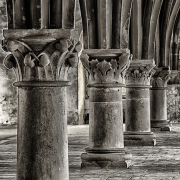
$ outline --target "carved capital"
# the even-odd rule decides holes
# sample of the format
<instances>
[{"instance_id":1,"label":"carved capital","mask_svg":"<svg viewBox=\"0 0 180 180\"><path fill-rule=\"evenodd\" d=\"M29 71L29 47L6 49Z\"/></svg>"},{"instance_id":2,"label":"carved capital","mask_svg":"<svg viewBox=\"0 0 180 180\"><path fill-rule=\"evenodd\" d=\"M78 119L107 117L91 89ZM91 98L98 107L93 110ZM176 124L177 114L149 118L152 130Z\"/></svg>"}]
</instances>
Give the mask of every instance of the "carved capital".
<instances>
[{"instance_id":1,"label":"carved capital","mask_svg":"<svg viewBox=\"0 0 180 180\"><path fill-rule=\"evenodd\" d=\"M169 75L170 77L170 81L169 79L168 84L180 84L180 71L178 70L171 70L171 74Z\"/></svg>"},{"instance_id":2,"label":"carved capital","mask_svg":"<svg viewBox=\"0 0 180 180\"><path fill-rule=\"evenodd\" d=\"M134 86L141 85L150 85L150 81L152 76L155 72L153 69L155 66L154 60L133 60L132 62L131 60L130 66L126 73L125 77L126 85L136 85Z\"/></svg>"},{"instance_id":3,"label":"carved capital","mask_svg":"<svg viewBox=\"0 0 180 180\"><path fill-rule=\"evenodd\" d=\"M11 53L5 58L4 63L6 67L10 69L13 68L15 72L17 77L17 81L63 81L67 80L68 72L70 68L76 66L78 63L78 54L81 50L81 42L76 42L70 39L66 38L55 39L44 36L37 35L32 37L24 38L24 41L15 39L16 40L5 39L3 42L3 49ZM41 51L37 51L38 48L33 48L32 44L36 44L37 47L39 43ZM44 47L42 43L43 39L45 42ZM47 42L47 38L49 41L51 42ZM39 40L42 39L42 41Z\"/></svg>"},{"instance_id":4,"label":"carved capital","mask_svg":"<svg viewBox=\"0 0 180 180\"><path fill-rule=\"evenodd\" d=\"M128 69L130 62L129 57L130 59L130 55L129 51L125 50L119 50L119 52L114 53L113 50L84 50L80 58L84 67L88 71L89 75L89 83L92 84L121 84L125 75L127 69Z\"/></svg>"},{"instance_id":5,"label":"carved capital","mask_svg":"<svg viewBox=\"0 0 180 180\"><path fill-rule=\"evenodd\" d=\"M154 70L156 71L155 73L151 79L151 84L153 88L157 88L162 87L160 88L164 87L167 87L167 82L171 79L170 74L171 72L170 67L158 67L160 68L155 67Z\"/></svg>"}]
</instances>

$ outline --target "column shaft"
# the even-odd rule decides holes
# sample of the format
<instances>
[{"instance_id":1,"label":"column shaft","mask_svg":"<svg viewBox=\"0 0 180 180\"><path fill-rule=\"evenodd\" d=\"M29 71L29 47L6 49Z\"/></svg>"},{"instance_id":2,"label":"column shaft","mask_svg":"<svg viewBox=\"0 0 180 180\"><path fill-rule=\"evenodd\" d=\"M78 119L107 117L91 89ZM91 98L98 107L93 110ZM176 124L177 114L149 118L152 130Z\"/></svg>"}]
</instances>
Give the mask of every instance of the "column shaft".
<instances>
[{"instance_id":1,"label":"column shaft","mask_svg":"<svg viewBox=\"0 0 180 180\"><path fill-rule=\"evenodd\" d=\"M108 148L106 149L115 148L122 148L124 147L123 136L123 129L122 124L123 126L122 113L122 92L121 88L90 88L90 97L89 101L90 105L90 131L89 144L89 148Z\"/></svg>"},{"instance_id":2,"label":"column shaft","mask_svg":"<svg viewBox=\"0 0 180 180\"><path fill-rule=\"evenodd\" d=\"M151 116L151 120L167 120L167 102L166 93L166 89L156 89L158 90L151 89L150 93L151 97L151 111L152 109Z\"/></svg>"},{"instance_id":3,"label":"column shaft","mask_svg":"<svg viewBox=\"0 0 180 180\"><path fill-rule=\"evenodd\" d=\"M152 78L151 81L152 87L150 91L150 96L151 122L151 130L154 131L169 131L171 130L169 122L169 120L167 120L167 97L166 92L167 82L169 81L171 72L169 68L170 67L162 67L160 68L155 68L156 72Z\"/></svg>"},{"instance_id":4,"label":"column shaft","mask_svg":"<svg viewBox=\"0 0 180 180\"><path fill-rule=\"evenodd\" d=\"M36 180L43 180L47 179L56 180L69 180L68 167L68 147L67 130L66 103L66 87L28 87L24 88L22 87L18 89L19 93L19 100L18 133L18 148L17 155L18 153L17 166L17 180L25 180L29 179Z\"/></svg>"},{"instance_id":5,"label":"column shaft","mask_svg":"<svg viewBox=\"0 0 180 180\"><path fill-rule=\"evenodd\" d=\"M126 131L129 132L129 131L136 132L150 132L150 103L149 88L140 88L132 87L126 89L126 103L127 107L126 116Z\"/></svg>"}]
</instances>

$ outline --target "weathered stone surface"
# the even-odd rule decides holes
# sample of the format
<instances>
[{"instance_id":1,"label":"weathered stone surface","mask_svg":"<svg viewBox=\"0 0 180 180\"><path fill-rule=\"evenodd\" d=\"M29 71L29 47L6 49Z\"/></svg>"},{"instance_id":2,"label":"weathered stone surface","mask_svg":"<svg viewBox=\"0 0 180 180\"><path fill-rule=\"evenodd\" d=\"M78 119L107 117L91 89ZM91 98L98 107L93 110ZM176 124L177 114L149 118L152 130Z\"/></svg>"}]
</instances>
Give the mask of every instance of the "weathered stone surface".
<instances>
[{"instance_id":1,"label":"weathered stone surface","mask_svg":"<svg viewBox=\"0 0 180 180\"><path fill-rule=\"evenodd\" d=\"M170 127L169 120L167 120L167 100L166 89L162 88L164 89L154 89L150 90L151 104L151 127L153 131L155 130L156 132L155 128L159 128L163 130L170 130Z\"/></svg>"},{"instance_id":2,"label":"weathered stone surface","mask_svg":"<svg viewBox=\"0 0 180 180\"><path fill-rule=\"evenodd\" d=\"M115 168L127 167L130 165L124 161L128 160L127 156L122 153L124 151L123 128L122 96L122 89L123 85L122 82L126 71L129 65L129 55L128 51L120 50L98 50L84 50L81 56L81 60L84 66L89 74L89 117L90 121L89 138L89 146L86 150L87 154L82 154L82 168ZM114 157L115 155L122 158L115 160ZM106 156L107 154L106 158L102 158Z\"/></svg>"},{"instance_id":3,"label":"weathered stone surface","mask_svg":"<svg viewBox=\"0 0 180 180\"><path fill-rule=\"evenodd\" d=\"M81 56L81 60L84 66L89 73L89 83L92 84L102 84L103 87L103 84L108 86L108 82L110 87L115 85L123 82L123 78L125 75L126 71L129 66L129 51L127 50L106 50L98 49L95 49L91 50L84 50L82 55ZM112 86L110 84L114 84Z\"/></svg>"},{"instance_id":4,"label":"weathered stone surface","mask_svg":"<svg viewBox=\"0 0 180 180\"><path fill-rule=\"evenodd\" d=\"M149 95L150 81L152 75L153 75L154 71L153 69L155 65L153 60L134 60L130 62L130 67L127 72L125 77L126 81L126 117L125 121L126 125L126 133L124 134L125 144L126 145L135 145L137 142L137 145L154 145L154 138L151 132L150 125L150 93Z\"/></svg>"},{"instance_id":5,"label":"weathered stone surface","mask_svg":"<svg viewBox=\"0 0 180 180\"><path fill-rule=\"evenodd\" d=\"M153 89L163 87L167 87L167 85L168 81L172 78L170 74L171 74L171 72L170 67L164 67L158 68L156 67L154 68L155 72L151 79L152 90Z\"/></svg>"},{"instance_id":6,"label":"weathered stone surface","mask_svg":"<svg viewBox=\"0 0 180 180\"><path fill-rule=\"evenodd\" d=\"M51 179L69 180L68 165L68 152L67 129L66 98L66 88L64 87L55 88L49 87L31 87L29 88L19 88L19 102L18 133L17 168L17 179L19 180L26 179L30 177L35 180Z\"/></svg>"},{"instance_id":7,"label":"weathered stone surface","mask_svg":"<svg viewBox=\"0 0 180 180\"><path fill-rule=\"evenodd\" d=\"M138 133L129 132L125 132L124 134L125 138L124 143L125 146L155 146L156 144L156 136L151 132L144 133L140 132L142 133L136 132Z\"/></svg>"},{"instance_id":8,"label":"weathered stone surface","mask_svg":"<svg viewBox=\"0 0 180 180\"><path fill-rule=\"evenodd\" d=\"M180 100L180 85L178 84L174 84L172 85L168 85L167 88L167 114L168 118L170 121L170 122L174 123L178 123L180 118L180 108L179 104Z\"/></svg>"},{"instance_id":9,"label":"weathered stone surface","mask_svg":"<svg viewBox=\"0 0 180 180\"><path fill-rule=\"evenodd\" d=\"M152 76L155 72L153 69L155 66L154 60L133 60L132 62L131 60L130 66L126 74L125 78L127 87L129 86L138 85L136 86L145 85L150 85L150 81Z\"/></svg>"},{"instance_id":10,"label":"weathered stone surface","mask_svg":"<svg viewBox=\"0 0 180 180\"><path fill-rule=\"evenodd\" d=\"M149 89L145 88L135 88L131 87L126 89L126 130L132 132L130 131L139 132L149 132L150 130L150 120L149 122L150 116L150 106Z\"/></svg>"},{"instance_id":11,"label":"weathered stone surface","mask_svg":"<svg viewBox=\"0 0 180 180\"><path fill-rule=\"evenodd\" d=\"M12 84L15 80L15 76L13 71L6 68L5 68L3 64L0 64L0 87L1 85L0 92L0 127L2 128L11 125L16 125L17 123L17 90Z\"/></svg>"},{"instance_id":12,"label":"weathered stone surface","mask_svg":"<svg viewBox=\"0 0 180 180\"><path fill-rule=\"evenodd\" d=\"M171 72L169 67L164 67L160 68L155 68L156 72L155 73L151 79L151 83L152 87L150 90L150 95L151 121L151 125L152 131L163 130L163 131L168 130L170 130L170 127L169 120L167 120L167 97L166 92L167 82L171 79L170 74Z\"/></svg>"},{"instance_id":13,"label":"weathered stone surface","mask_svg":"<svg viewBox=\"0 0 180 180\"><path fill-rule=\"evenodd\" d=\"M102 169L100 168L108 169L127 168L131 165L131 161L132 155L130 154L126 154L126 153L122 151L121 153L117 153L113 154L109 153L98 154L94 153L84 153L81 155L82 161L81 168L86 169ZM128 160L129 158L129 162ZM127 161L124 161L125 160Z\"/></svg>"},{"instance_id":14,"label":"weathered stone surface","mask_svg":"<svg viewBox=\"0 0 180 180\"><path fill-rule=\"evenodd\" d=\"M89 143L90 141L89 147L91 148L95 147L100 148L122 148L124 147L122 134L123 130L122 115L123 117L122 110L122 101L121 97L122 95L121 88L116 88L104 89L106 88L101 89L91 88L90 91L90 98L89 102L90 106L90 138ZM97 95L100 92L106 97L101 99L93 97L93 93L97 93ZM111 95L115 95L119 98L116 99L113 99L112 100Z\"/></svg>"},{"instance_id":15,"label":"weathered stone surface","mask_svg":"<svg viewBox=\"0 0 180 180\"><path fill-rule=\"evenodd\" d=\"M7 21L6 6L6 0L2 0L1 2L0 0L0 38L2 41L3 37L2 30L3 28L7 28ZM3 46L0 44L0 58L1 56L0 61L1 64L3 62L3 58L5 57L7 53L3 51L1 47Z\"/></svg>"},{"instance_id":16,"label":"weathered stone surface","mask_svg":"<svg viewBox=\"0 0 180 180\"><path fill-rule=\"evenodd\" d=\"M81 49L81 45L79 42L76 44L68 39L66 38L61 38L55 41L51 40L51 43L43 48L41 47L44 51L39 52L35 46L32 50L31 46L35 43L29 38L27 40L28 44L15 40L4 40L3 48L8 51L12 53L6 57L4 63L6 67L10 69L13 68L16 73L17 81L57 81L55 82L62 81L67 81L68 71L69 71L69 67L73 67L77 65L78 57L78 53ZM33 39L38 38L42 36L37 35L33 37ZM40 42L40 46L42 46L42 42ZM36 46L39 46L38 41Z\"/></svg>"}]
</instances>

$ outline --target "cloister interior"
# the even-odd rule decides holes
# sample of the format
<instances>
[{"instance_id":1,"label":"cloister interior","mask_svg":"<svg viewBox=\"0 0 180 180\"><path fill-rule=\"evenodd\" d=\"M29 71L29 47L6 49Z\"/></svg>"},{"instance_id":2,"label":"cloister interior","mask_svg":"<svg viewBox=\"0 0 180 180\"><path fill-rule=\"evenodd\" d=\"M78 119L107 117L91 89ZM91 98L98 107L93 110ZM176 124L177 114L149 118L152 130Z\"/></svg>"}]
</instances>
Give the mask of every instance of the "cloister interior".
<instances>
[{"instance_id":1,"label":"cloister interior","mask_svg":"<svg viewBox=\"0 0 180 180\"><path fill-rule=\"evenodd\" d=\"M0 0L0 38L2 42L0 50L0 180L120 180L180 180L180 0L32 0Z\"/></svg>"}]
</instances>

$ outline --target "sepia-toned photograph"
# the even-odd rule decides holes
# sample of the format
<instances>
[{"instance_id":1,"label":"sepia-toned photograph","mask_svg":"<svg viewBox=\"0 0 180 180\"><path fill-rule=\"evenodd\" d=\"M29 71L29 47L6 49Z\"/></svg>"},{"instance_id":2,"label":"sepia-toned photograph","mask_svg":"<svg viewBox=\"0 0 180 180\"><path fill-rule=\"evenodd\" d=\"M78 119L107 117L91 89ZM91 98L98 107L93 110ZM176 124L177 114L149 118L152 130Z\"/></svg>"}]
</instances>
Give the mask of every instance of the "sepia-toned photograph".
<instances>
[{"instance_id":1,"label":"sepia-toned photograph","mask_svg":"<svg viewBox=\"0 0 180 180\"><path fill-rule=\"evenodd\" d=\"M0 0L0 135L0 180L180 180L180 0Z\"/></svg>"}]
</instances>

